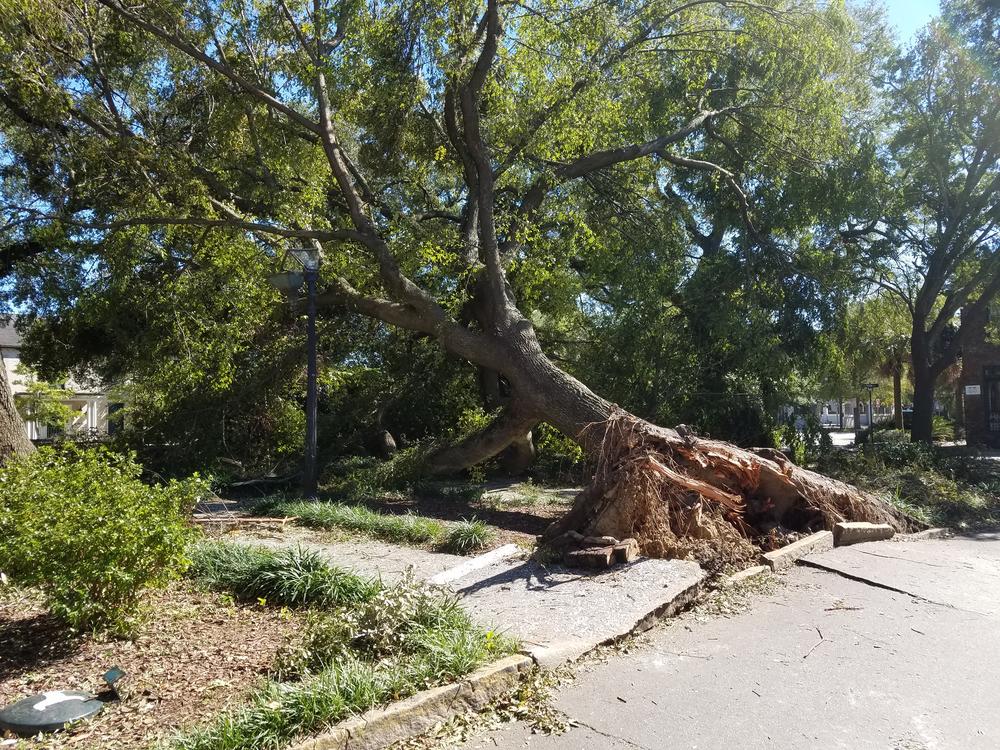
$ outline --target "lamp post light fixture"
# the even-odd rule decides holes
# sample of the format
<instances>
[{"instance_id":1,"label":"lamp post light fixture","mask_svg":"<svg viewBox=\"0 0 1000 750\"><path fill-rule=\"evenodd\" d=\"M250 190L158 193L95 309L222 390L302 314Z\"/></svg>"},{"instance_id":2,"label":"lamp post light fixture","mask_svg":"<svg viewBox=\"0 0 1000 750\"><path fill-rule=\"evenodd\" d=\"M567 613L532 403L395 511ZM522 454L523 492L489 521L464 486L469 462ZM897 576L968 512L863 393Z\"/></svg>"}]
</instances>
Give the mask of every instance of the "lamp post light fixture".
<instances>
[{"instance_id":1,"label":"lamp post light fixture","mask_svg":"<svg viewBox=\"0 0 1000 750\"><path fill-rule=\"evenodd\" d=\"M302 490L303 496L307 498L315 498L317 494L317 413L318 409L316 308L317 284L320 261L320 249L313 247L294 248L289 252L302 265L304 273L288 271L272 275L269 279L269 283L276 288L289 294L297 292L304 282L306 286L307 306L307 362L306 429L305 451L303 465Z\"/></svg>"}]
</instances>

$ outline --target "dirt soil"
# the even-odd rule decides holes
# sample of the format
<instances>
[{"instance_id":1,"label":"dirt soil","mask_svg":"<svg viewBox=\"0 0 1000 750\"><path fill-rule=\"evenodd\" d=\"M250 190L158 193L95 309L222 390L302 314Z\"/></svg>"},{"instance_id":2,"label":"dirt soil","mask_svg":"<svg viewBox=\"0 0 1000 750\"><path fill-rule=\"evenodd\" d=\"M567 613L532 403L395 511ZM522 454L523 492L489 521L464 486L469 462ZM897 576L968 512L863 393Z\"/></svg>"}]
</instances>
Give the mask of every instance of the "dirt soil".
<instances>
[{"instance_id":1,"label":"dirt soil","mask_svg":"<svg viewBox=\"0 0 1000 750\"><path fill-rule=\"evenodd\" d=\"M108 641L88 636L76 637L48 614L37 599L22 593L0 592L0 707L33 694L54 689L78 689L98 694L108 690L101 676L114 665L126 671L123 681L124 702L109 702L99 716L67 732L48 735L44 741L26 740L18 748L79 748L89 750L137 750L152 746L156 739L184 727L205 721L226 707L238 703L265 678L277 649L299 624L299 615L256 606L234 605L221 596L195 590L188 584L178 584L149 596L149 617L132 641Z\"/></svg>"}]
</instances>

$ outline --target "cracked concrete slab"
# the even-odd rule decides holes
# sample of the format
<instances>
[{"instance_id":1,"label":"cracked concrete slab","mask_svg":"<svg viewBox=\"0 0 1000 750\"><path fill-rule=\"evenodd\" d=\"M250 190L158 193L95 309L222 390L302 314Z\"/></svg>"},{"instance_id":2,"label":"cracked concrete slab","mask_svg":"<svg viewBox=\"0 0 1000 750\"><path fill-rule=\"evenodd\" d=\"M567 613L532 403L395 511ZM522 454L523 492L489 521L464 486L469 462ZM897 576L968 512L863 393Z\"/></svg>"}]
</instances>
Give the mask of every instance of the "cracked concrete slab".
<instances>
[{"instance_id":1,"label":"cracked concrete slab","mask_svg":"<svg viewBox=\"0 0 1000 750\"><path fill-rule=\"evenodd\" d=\"M597 572L545 565L532 560L510 561L478 571L452 584L463 599L463 605L481 622L494 624L500 629L521 639L527 652L542 666L551 666L575 659L599 645L651 625L656 617L677 613L694 598L706 574L695 562L642 559L632 563Z\"/></svg>"},{"instance_id":2,"label":"cracked concrete slab","mask_svg":"<svg viewBox=\"0 0 1000 750\"><path fill-rule=\"evenodd\" d=\"M1000 615L1000 599L997 595L996 584L1000 576L1000 532L962 535L946 540L898 541L894 540L865 543L810 555L800 562L812 565L887 589L903 592L931 602L972 612L990 615Z\"/></svg>"}]
</instances>

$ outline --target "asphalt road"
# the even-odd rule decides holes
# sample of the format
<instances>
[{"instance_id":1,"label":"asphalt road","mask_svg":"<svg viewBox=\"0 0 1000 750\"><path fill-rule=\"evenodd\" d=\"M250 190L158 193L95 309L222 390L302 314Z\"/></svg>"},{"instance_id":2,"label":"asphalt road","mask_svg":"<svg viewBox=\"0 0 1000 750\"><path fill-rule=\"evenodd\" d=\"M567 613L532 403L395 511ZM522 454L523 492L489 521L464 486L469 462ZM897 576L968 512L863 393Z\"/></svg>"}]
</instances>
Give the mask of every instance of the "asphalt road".
<instances>
[{"instance_id":1,"label":"asphalt road","mask_svg":"<svg viewBox=\"0 0 1000 750\"><path fill-rule=\"evenodd\" d=\"M798 566L772 592L756 597L748 608L731 617L687 615L658 627L636 651L587 666L553 699L570 720L571 728L562 735L533 734L526 724L513 724L466 742L466 748L562 750L664 750L668 748L890 748L894 750L1000 749L1000 534L948 540L884 542L838 549L815 558L827 570Z\"/></svg>"}]
</instances>

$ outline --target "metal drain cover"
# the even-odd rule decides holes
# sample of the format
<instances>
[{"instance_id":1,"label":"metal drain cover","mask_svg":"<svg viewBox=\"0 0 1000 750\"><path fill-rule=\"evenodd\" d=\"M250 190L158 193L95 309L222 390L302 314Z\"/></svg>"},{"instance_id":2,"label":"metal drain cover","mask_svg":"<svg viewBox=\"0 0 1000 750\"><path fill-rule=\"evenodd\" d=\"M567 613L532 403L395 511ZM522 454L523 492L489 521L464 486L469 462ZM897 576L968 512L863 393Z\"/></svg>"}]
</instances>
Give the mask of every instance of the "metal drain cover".
<instances>
[{"instance_id":1,"label":"metal drain cover","mask_svg":"<svg viewBox=\"0 0 1000 750\"><path fill-rule=\"evenodd\" d=\"M0 710L0 726L22 737L30 737L42 732L51 732L62 728L68 724L97 714L102 709L104 704L92 695L84 692L56 690L28 697Z\"/></svg>"}]
</instances>

